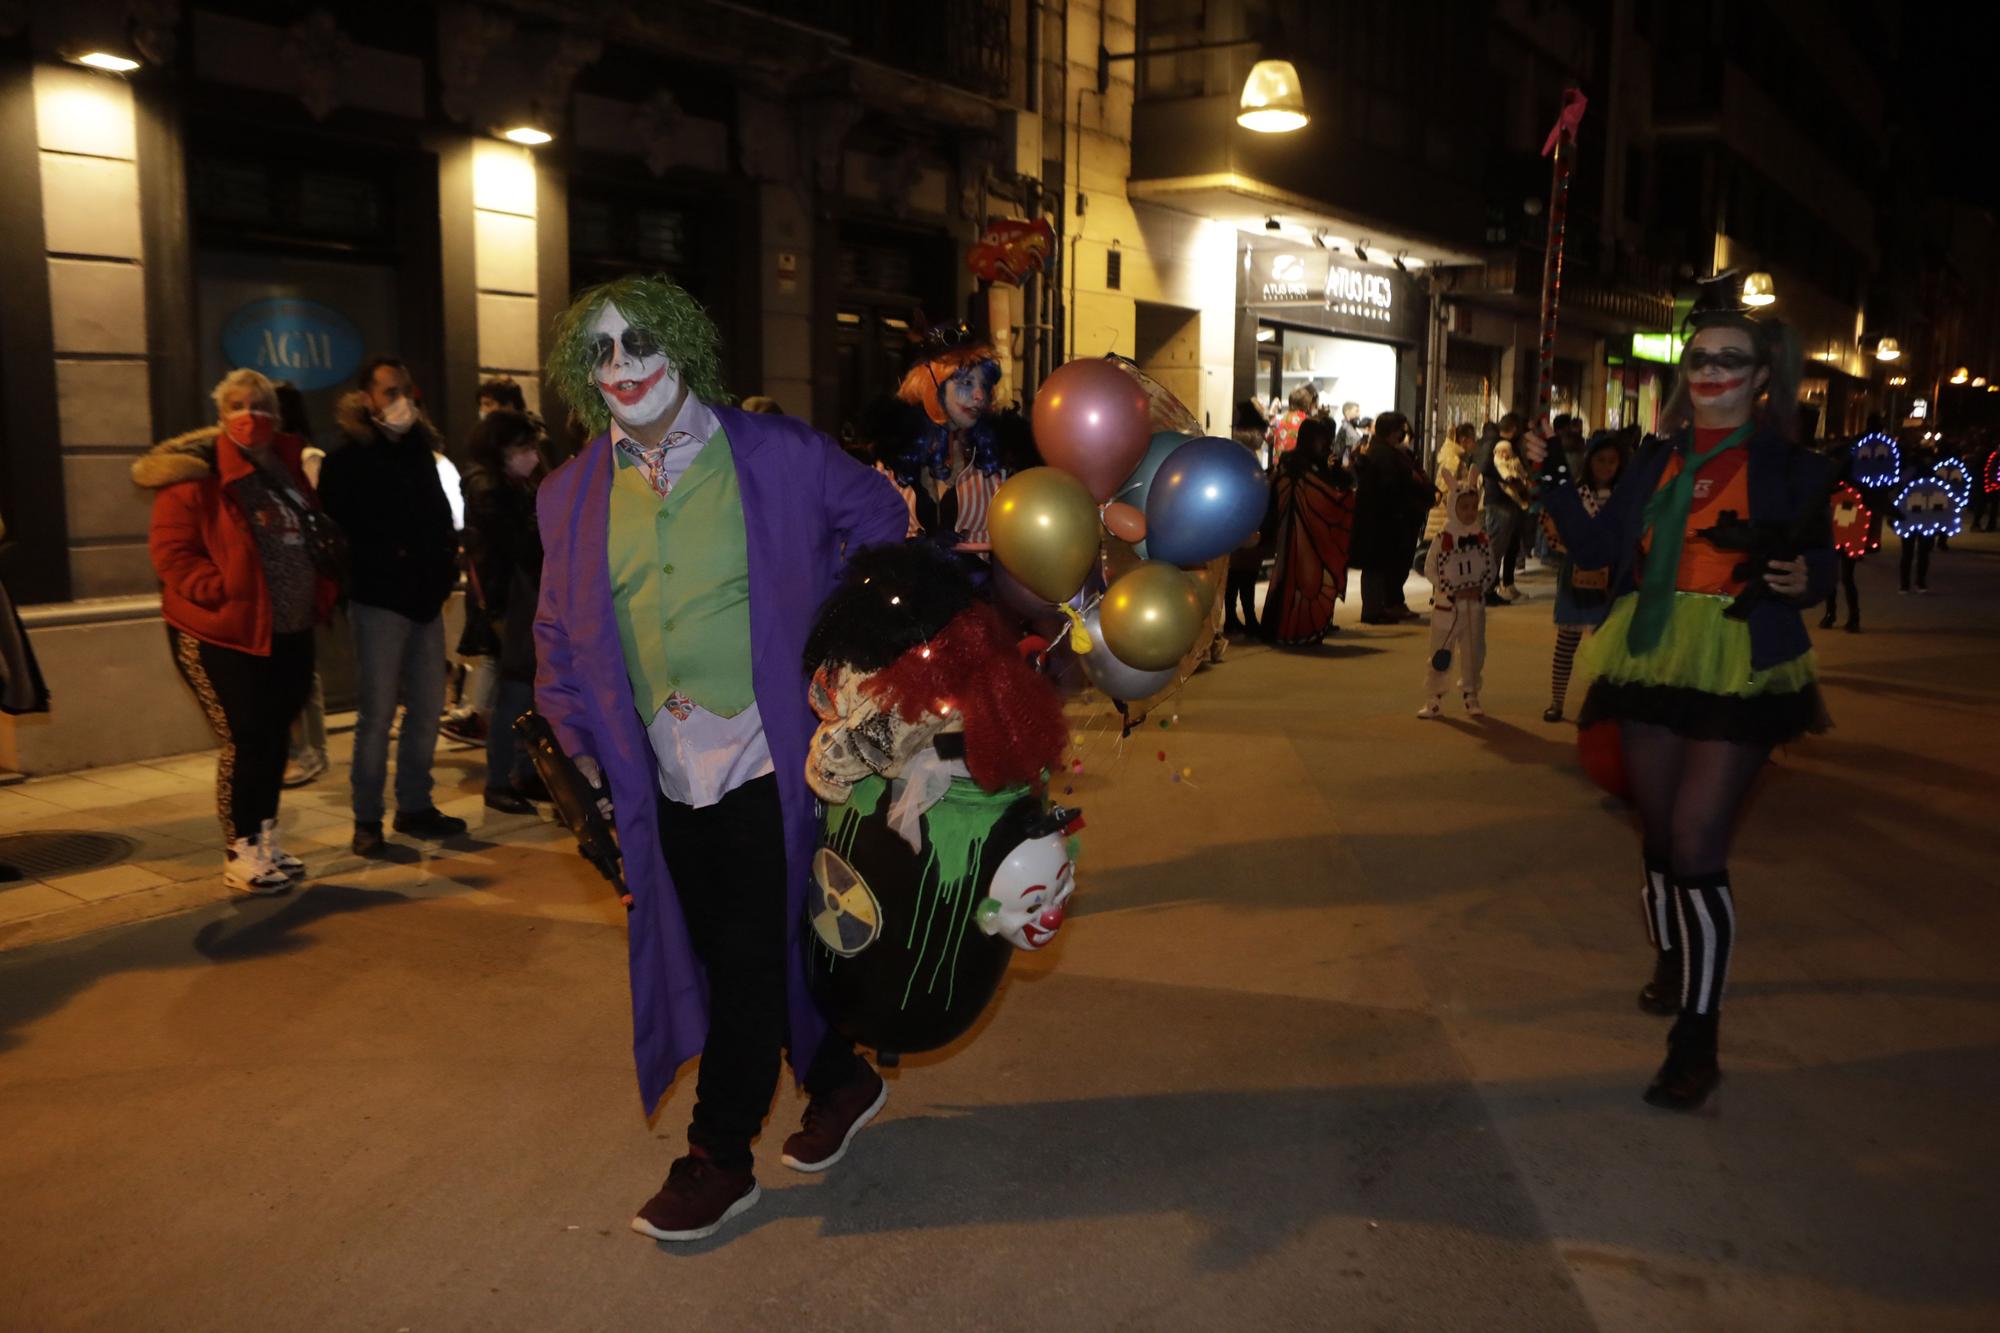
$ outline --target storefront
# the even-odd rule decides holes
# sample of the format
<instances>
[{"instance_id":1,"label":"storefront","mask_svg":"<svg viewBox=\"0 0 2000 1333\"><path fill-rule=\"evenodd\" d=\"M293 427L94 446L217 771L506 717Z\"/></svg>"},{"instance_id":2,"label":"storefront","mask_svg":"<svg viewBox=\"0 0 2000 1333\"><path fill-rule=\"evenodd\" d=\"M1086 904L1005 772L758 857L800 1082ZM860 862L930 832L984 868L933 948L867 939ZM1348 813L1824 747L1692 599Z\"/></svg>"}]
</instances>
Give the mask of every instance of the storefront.
<instances>
[{"instance_id":1,"label":"storefront","mask_svg":"<svg viewBox=\"0 0 2000 1333\"><path fill-rule=\"evenodd\" d=\"M1680 337L1666 330L1641 331L1632 333L1623 346L1607 342L1604 424L1611 429L1634 426L1647 435L1657 430L1660 412L1672 387L1684 345Z\"/></svg>"},{"instance_id":2,"label":"storefront","mask_svg":"<svg viewBox=\"0 0 2000 1333\"><path fill-rule=\"evenodd\" d=\"M1238 292L1239 321L1235 381L1237 401L1253 400L1267 406L1303 386L1316 388L1321 403L1337 411L1342 403L1358 403L1365 418L1391 410L1414 414L1427 298L1405 273L1342 253L1244 235L1239 251Z\"/></svg>"}]
</instances>

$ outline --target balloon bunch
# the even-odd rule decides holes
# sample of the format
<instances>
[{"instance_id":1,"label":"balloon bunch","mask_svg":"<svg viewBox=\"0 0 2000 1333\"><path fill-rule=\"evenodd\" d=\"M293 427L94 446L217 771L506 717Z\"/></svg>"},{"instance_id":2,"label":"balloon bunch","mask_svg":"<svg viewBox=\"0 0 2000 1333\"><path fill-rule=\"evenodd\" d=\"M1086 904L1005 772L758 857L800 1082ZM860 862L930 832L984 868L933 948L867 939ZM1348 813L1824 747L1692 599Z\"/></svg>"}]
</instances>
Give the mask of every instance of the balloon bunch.
<instances>
[{"instance_id":1,"label":"balloon bunch","mask_svg":"<svg viewBox=\"0 0 2000 1333\"><path fill-rule=\"evenodd\" d=\"M1032 423L1037 444L1048 465L1017 473L995 495L989 521L1001 600L1026 615L1059 610L1071 623L1070 645L1090 681L1115 701L1141 700L1172 685L1209 619L1218 592L1209 565L1253 537L1265 513L1268 491L1255 455L1231 440L1155 428L1160 419L1196 427L1190 412L1124 362L1110 358L1069 362L1047 378L1034 400ZM1106 535L1131 547L1140 562L1110 578L1102 554Z\"/></svg>"}]
</instances>

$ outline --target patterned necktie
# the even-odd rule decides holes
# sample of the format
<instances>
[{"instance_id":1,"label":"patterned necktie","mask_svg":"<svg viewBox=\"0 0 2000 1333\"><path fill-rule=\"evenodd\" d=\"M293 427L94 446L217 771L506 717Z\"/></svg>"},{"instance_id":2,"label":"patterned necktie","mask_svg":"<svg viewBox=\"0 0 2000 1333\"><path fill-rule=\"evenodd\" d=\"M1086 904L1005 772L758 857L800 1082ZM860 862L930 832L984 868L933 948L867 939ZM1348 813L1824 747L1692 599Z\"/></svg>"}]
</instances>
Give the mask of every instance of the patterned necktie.
<instances>
[{"instance_id":1,"label":"patterned necktie","mask_svg":"<svg viewBox=\"0 0 2000 1333\"><path fill-rule=\"evenodd\" d=\"M670 493L673 483L666 470L670 449L701 442L689 432L670 432L658 445L647 445L630 436L619 438L618 446L641 472L658 497L664 500Z\"/></svg>"}]
</instances>

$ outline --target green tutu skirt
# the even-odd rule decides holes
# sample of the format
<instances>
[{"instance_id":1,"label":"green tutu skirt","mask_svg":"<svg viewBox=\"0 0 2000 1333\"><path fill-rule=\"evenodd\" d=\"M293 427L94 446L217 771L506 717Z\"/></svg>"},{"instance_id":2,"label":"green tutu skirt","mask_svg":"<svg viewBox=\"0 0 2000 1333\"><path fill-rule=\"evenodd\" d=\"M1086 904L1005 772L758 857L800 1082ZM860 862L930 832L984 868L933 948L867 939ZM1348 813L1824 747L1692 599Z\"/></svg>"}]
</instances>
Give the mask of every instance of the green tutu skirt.
<instances>
[{"instance_id":1,"label":"green tutu skirt","mask_svg":"<svg viewBox=\"0 0 2000 1333\"><path fill-rule=\"evenodd\" d=\"M1626 644L1638 600L1636 593L1619 597L1581 653L1581 669L1591 679L1578 725L1610 720L1639 722L1660 726L1690 739L1777 745L1830 726L1817 684L1814 657L1810 651L1769 669L1753 670L1749 624L1724 616L1731 597L1676 592L1667 628L1653 651L1635 656Z\"/></svg>"}]
</instances>

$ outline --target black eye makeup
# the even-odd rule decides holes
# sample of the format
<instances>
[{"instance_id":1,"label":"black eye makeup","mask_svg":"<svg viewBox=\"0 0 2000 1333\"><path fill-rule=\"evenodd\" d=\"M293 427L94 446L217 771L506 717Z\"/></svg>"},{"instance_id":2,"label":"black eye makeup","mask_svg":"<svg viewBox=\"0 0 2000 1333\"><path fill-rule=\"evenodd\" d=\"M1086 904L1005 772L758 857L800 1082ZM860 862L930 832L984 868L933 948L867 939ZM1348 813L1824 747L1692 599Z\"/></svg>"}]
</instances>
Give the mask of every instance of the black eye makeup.
<instances>
[{"instance_id":1,"label":"black eye makeup","mask_svg":"<svg viewBox=\"0 0 2000 1333\"><path fill-rule=\"evenodd\" d=\"M657 340L652 334L640 329L628 327L616 341L607 333L597 334L593 342L595 364L601 368L609 364L614 359L617 349L621 344L626 354L637 360L659 355L662 350Z\"/></svg>"},{"instance_id":2,"label":"black eye makeup","mask_svg":"<svg viewBox=\"0 0 2000 1333\"><path fill-rule=\"evenodd\" d=\"M1734 348L1715 353L1700 349L1691 349L1686 355L1685 363L1688 370L1697 371L1710 367L1730 372L1745 370L1755 364L1754 356Z\"/></svg>"}]
</instances>

